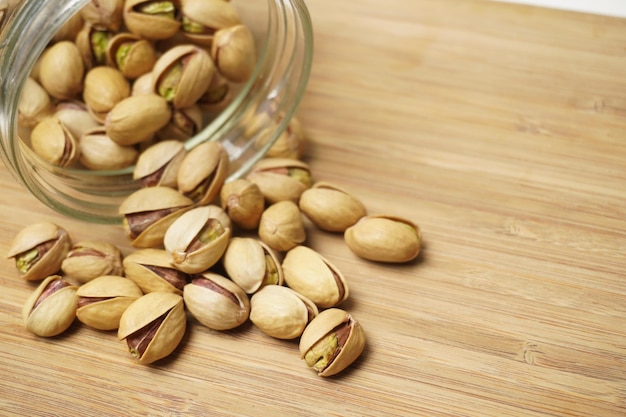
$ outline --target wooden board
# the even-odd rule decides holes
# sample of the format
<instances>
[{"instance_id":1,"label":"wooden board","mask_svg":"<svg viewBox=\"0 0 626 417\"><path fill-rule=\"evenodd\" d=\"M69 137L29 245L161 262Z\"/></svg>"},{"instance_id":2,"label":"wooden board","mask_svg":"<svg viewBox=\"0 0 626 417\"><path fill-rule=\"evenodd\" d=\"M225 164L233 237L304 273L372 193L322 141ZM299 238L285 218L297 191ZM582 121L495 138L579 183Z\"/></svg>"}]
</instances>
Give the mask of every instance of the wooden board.
<instances>
[{"instance_id":1,"label":"wooden board","mask_svg":"<svg viewBox=\"0 0 626 417\"><path fill-rule=\"evenodd\" d=\"M626 24L624 20L483 1L451 0L330 1L309 1L316 34L315 62L308 92L298 112L311 140L307 158L317 179L341 183L364 201L370 212L406 216L421 225L425 243L418 261L394 267L359 260L346 248L340 236L309 230L308 242L342 269L351 286L351 299L342 306L363 323L368 339L365 353L351 368L337 378L323 379L306 369L297 352L297 343L270 339L249 324L230 332L212 332L192 320L182 345L173 356L152 366L135 365L115 335L76 325L60 338L42 339L25 332L20 315L21 306L34 286L20 280L10 261L5 259L0 277L0 411L3 415L296 416L604 416L626 415ZM2 167L0 174L1 199L0 252L6 254L10 240L24 225L49 219L65 227L75 240L102 238L130 250L120 228L85 224L56 214L28 195Z\"/></svg>"}]
</instances>

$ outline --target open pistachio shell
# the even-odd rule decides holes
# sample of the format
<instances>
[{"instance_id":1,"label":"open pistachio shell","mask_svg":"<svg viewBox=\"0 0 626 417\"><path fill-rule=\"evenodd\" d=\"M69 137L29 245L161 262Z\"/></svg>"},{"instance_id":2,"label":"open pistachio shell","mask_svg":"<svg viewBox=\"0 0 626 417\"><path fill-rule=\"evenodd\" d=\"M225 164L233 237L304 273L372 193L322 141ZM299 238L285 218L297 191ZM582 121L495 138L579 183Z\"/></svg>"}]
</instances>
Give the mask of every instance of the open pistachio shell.
<instances>
[{"instance_id":1,"label":"open pistachio shell","mask_svg":"<svg viewBox=\"0 0 626 417\"><path fill-rule=\"evenodd\" d=\"M78 298L76 315L80 322L99 330L113 330L118 328L120 319L123 313L133 301L144 295L141 290L132 280L121 276L113 275L102 275L79 287L76 292Z\"/></svg>"},{"instance_id":2,"label":"open pistachio shell","mask_svg":"<svg viewBox=\"0 0 626 417\"><path fill-rule=\"evenodd\" d=\"M114 36L113 32L103 27L97 27L87 21L76 37L75 42L80 52L85 69L88 70L96 66L107 64L107 58L106 51L109 40Z\"/></svg>"},{"instance_id":3,"label":"open pistachio shell","mask_svg":"<svg viewBox=\"0 0 626 417\"><path fill-rule=\"evenodd\" d=\"M144 187L157 185L175 188L177 184L177 176L178 170L184 157L187 153L182 142L175 140L164 140L148 147L141 153L138 159L133 172L133 178L139 180Z\"/></svg>"},{"instance_id":4,"label":"open pistachio shell","mask_svg":"<svg viewBox=\"0 0 626 417\"><path fill-rule=\"evenodd\" d=\"M363 203L351 194L343 189L333 184L326 182L319 182L303 192L299 201L299 206L302 212L317 226L323 230L333 232L343 232L349 227L355 224L358 220L367 215L366 209Z\"/></svg>"},{"instance_id":5,"label":"open pistachio shell","mask_svg":"<svg viewBox=\"0 0 626 417\"><path fill-rule=\"evenodd\" d=\"M286 200L297 202L303 192L312 185L310 170L308 164L298 160L286 158L265 158L255 164L246 177L249 180L257 184L268 202L273 203Z\"/></svg>"},{"instance_id":6,"label":"open pistachio shell","mask_svg":"<svg viewBox=\"0 0 626 417\"><path fill-rule=\"evenodd\" d=\"M180 109L173 109L171 120L167 125L157 132L157 137L163 140L175 139L181 141L187 140L201 130L203 125L204 116L201 109L198 105L193 105L189 107Z\"/></svg>"},{"instance_id":7,"label":"open pistachio shell","mask_svg":"<svg viewBox=\"0 0 626 417\"><path fill-rule=\"evenodd\" d=\"M13 240L6 257L15 259L16 267L24 280L30 281L37 280L41 280L59 271L62 263L66 256L71 246L71 241L68 233L62 228L53 223L47 222L38 222L30 225L20 230Z\"/></svg>"},{"instance_id":8,"label":"open pistachio shell","mask_svg":"<svg viewBox=\"0 0 626 417\"><path fill-rule=\"evenodd\" d=\"M123 259L124 275L133 281L141 288L144 293L157 292L170 292L181 295L184 287L188 282L189 278L188 274L177 269L171 264L169 253L162 249L147 248L134 251Z\"/></svg>"},{"instance_id":9,"label":"open pistachio shell","mask_svg":"<svg viewBox=\"0 0 626 417\"><path fill-rule=\"evenodd\" d=\"M120 340L126 339L131 354L139 363L146 364L152 363L167 356L173 352L182 340L186 329L186 315L182 297L176 294L164 292L153 292L144 295L137 299L125 310L120 319L118 334Z\"/></svg>"},{"instance_id":10,"label":"open pistachio shell","mask_svg":"<svg viewBox=\"0 0 626 417\"><path fill-rule=\"evenodd\" d=\"M319 376L325 377L337 374L342 371L355 361L364 350L366 339L362 326L350 314L343 310L334 308L321 311L306 327L300 339L299 348L301 356L306 362L308 366L318 372Z\"/></svg>"},{"instance_id":11,"label":"open pistachio shell","mask_svg":"<svg viewBox=\"0 0 626 417\"><path fill-rule=\"evenodd\" d=\"M254 293L266 285L282 285L284 281L281 263L276 252L260 240L249 237L232 237L223 256L222 261L225 271L229 278L249 294Z\"/></svg>"},{"instance_id":12,"label":"open pistachio shell","mask_svg":"<svg viewBox=\"0 0 626 417\"><path fill-rule=\"evenodd\" d=\"M58 335L68 329L73 322L76 316L77 303L76 286L71 285L58 275L51 275L41 282L37 288L29 297L25 303L22 310L22 317L25 325L28 331L42 337L50 337Z\"/></svg>"},{"instance_id":13,"label":"open pistachio shell","mask_svg":"<svg viewBox=\"0 0 626 417\"><path fill-rule=\"evenodd\" d=\"M61 102L56 105L56 110L53 116L59 119L65 128L67 128L74 138L80 139L85 133L101 126L99 122L95 120L93 116L82 101L74 100Z\"/></svg>"},{"instance_id":14,"label":"open pistachio shell","mask_svg":"<svg viewBox=\"0 0 626 417\"><path fill-rule=\"evenodd\" d=\"M129 80L133 80L151 71L157 59L157 52L153 44L147 40L130 33L123 32L115 35L109 42L107 46L107 61L116 68Z\"/></svg>"},{"instance_id":15,"label":"open pistachio shell","mask_svg":"<svg viewBox=\"0 0 626 417\"><path fill-rule=\"evenodd\" d=\"M74 244L61 264L61 270L66 277L70 278L82 283L88 282L103 275L121 275L123 271L121 251L114 245L107 242L99 241L81 241Z\"/></svg>"},{"instance_id":16,"label":"open pistachio shell","mask_svg":"<svg viewBox=\"0 0 626 417\"><path fill-rule=\"evenodd\" d=\"M214 142L204 142L191 149L184 158L178 171L177 178L178 190L198 204L203 205L211 203L219 194L228 172L228 156L224 148L220 143Z\"/></svg>"},{"instance_id":17,"label":"open pistachio shell","mask_svg":"<svg viewBox=\"0 0 626 417\"><path fill-rule=\"evenodd\" d=\"M350 250L358 256L373 261L392 263L398 263L409 262L418 256L421 246L421 232L418 225L408 220L395 216L377 214L364 217L355 224L347 229L344 234L344 239Z\"/></svg>"},{"instance_id":18,"label":"open pistachio shell","mask_svg":"<svg viewBox=\"0 0 626 417\"><path fill-rule=\"evenodd\" d=\"M126 0L124 4L123 15L124 22L129 31L143 38L151 40L158 40L170 38L176 34L180 27L180 22L177 18L176 1Z\"/></svg>"},{"instance_id":19,"label":"open pistachio shell","mask_svg":"<svg viewBox=\"0 0 626 417\"><path fill-rule=\"evenodd\" d=\"M38 123L33 129L31 135L31 146L33 151L44 160L54 165L62 167L68 167L74 164L78 160L80 153L78 138L74 136L70 130L65 126L61 120L54 116L51 116Z\"/></svg>"},{"instance_id":20,"label":"open pistachio shell","mask_svg":"<svg viewBox=\"0 0 626 417\"><path fill-rule=\"evenodd\" d=\"M327 308L335 306L347 299L349 295L348 285L342 273L330 261L314 250L305 246L297 246L286 253L282 266L285 282L292 289L308 298L321 308Z\"/></svg>"},{"instance_id":21,"label":"open pistachio shell","mask_svg":"<svg viewBox=\"0 0 626 417\"><path fill-rule=\"evenodd\" d=\"M240 23L240 18L238 13L234 6L227 1L219 0L181 0L181 18L182 22L181 31L183 35L196 44L210 47L212 43L215 32L220 29L233 26Z\"/></svg>"}]
</instances>

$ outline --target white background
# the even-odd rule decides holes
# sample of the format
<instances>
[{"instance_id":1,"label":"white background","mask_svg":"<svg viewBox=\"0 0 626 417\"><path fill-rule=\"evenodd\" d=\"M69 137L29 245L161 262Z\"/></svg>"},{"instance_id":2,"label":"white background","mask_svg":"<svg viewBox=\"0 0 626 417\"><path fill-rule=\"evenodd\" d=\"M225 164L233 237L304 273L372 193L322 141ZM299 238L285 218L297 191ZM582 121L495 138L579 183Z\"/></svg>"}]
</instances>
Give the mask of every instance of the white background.
<instances>
[{"instance_id":1,"label":"white background","mask_svg":"<svg viewBox=\"0 0 626 417\"><path fill-rule=\"evenodd\" d=\"M577 11L622 17L626 17L626 0L495 0L498 1L504 1L514 3L520 3L532 5L549 7L553 8Z\"/></svg>"}]
</instances>

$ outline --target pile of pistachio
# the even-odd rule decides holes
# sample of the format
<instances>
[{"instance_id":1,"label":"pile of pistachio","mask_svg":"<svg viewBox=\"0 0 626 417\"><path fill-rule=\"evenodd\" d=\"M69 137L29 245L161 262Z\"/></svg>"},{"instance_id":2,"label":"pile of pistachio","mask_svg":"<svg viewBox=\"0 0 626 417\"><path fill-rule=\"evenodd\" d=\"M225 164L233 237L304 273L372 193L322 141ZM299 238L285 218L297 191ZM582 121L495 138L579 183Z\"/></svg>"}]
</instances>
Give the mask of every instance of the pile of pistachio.
<instances>
[{"instance_id":1,"label":"pile of pistachio","mask_svg":"<svg viewBox=\"0 0 626 417\"><path fill-rule=\"evenodd\" d=\"M185 140L197 133L227 105L239 85L249 79L256 65L256 49L253 35L232 4L225 0L106 0L89 3L63 25L40 56L24 86L18 108L19 136L43 159L60 167L77 167L98 170L112 170L133 166L142 150L149 145L164 139Z\"/></svg>"}]
</instances>

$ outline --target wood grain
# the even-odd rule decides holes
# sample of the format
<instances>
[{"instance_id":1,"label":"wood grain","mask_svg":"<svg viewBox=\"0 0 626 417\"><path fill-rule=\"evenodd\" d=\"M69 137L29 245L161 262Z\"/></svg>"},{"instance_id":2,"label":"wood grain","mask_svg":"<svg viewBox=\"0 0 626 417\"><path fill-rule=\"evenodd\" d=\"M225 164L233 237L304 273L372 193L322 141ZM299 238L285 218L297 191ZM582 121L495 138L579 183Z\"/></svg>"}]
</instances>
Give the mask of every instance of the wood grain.
<instances>
[{"instance_id":1,"label":"wood grain","mask_svg":"<svg viewBox=\"0 0 626 417\"><path fill-rule=\"evenodd\" d=\"M339 236L308 229L308 242L341 268L351 285L351 298L342 306L362 322L369 339L365 353L349 370L335 378L323 379L306 369L298 356L296 343L270 339L249 324L230 332L211 332L193 321L177 354L152 366L135 365L113 333L99 332L76 324L63 336L43 340L24 331L19 309L34 286L19 279L10 261L5 259L0 281L0 414L34 416L137 415L160 416L494 416L622 416L626 415L626 25L625 20L483 1L452 0L318 1L308 3L315 26L315 60L309 88L299 112L310 140L307 158L317 179L341 183L364 201L370 212L406 216L421 225L425 243L418 261L393 267L360 260L350 253ZM101 238L117 244L128 254L128 244L120 228L86 224L59 216L28 195L2 167L0 174L1 199L0 252L6 253L12 237L25 225L46 219L60 223L75 240Z\"/></svg>"}]
</instances>

